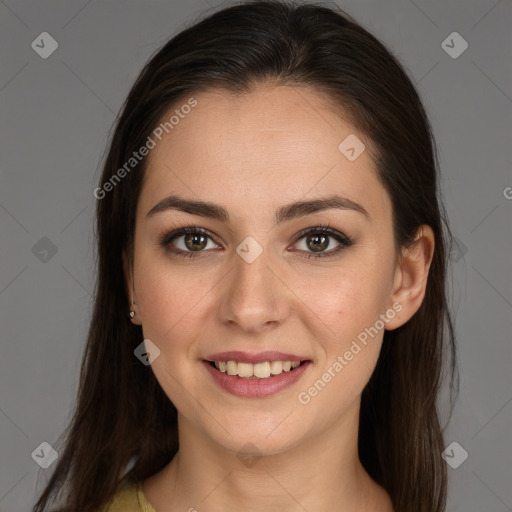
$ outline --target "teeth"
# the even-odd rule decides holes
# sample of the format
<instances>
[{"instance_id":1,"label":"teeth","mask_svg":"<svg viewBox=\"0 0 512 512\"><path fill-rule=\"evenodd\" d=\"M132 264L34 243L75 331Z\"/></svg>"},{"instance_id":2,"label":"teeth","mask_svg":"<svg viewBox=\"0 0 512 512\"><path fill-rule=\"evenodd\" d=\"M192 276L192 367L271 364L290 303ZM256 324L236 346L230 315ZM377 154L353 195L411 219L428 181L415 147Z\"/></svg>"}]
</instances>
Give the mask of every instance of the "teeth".
<instances>
[{"instance_id":1,"label":"teeth","mask_svg":"<svg viewBox=\"0 0 512 512\"><path fill-rule=\"evenodd\" d=\"M270 363L270 370L272 375L277 375L283 372L283 363L280 361L273 361L271 362Z\"/></svg>"},{"instance_id":2,"label":"teeth","mask_svg":"<svg viewBox=\"0 0 512 512\"><path fill-rule=\"evenodd\" d=\"M234 361L229 361L226 363L227 369L228 376L229 375L237 375L238 367L238 363Z\"/></svg>"},{"instance_id":3,"label":"teeth","mask_svg":"<svg viewBox=\"0 0 512 512\"><path fill-rule=\"evenodd\" d=\"M256 364L252 365L248 365L254 367L252 368L253 374L254 376L260 378L266 378L270 377L271 373L270 364L269 362L265 362Z\"/></svg>"},{"instance_id":4,"label":"teeth","mask_svg":"<svg viewBox=\"0 0 512 512\"><path fill-rule=\"evenodd\" d=\"M278 361L264 362L255 364L232 361L215 361L215 367L222 372L231 375L237 375L242 378L263 379L286 372L298 367L300 365L300 361Z\"/></svg>"},{"instance_id":5,"label":"teeth","mask_svg":"<svg viewBox=\"0 0 512 512\"><path fill-rule=\"evenodd\" d=\"M237 372L238 376L247 378L253 376L253 365L249 363L238 363L237 365L238 367Z\"/></svg>"}]
</instances>

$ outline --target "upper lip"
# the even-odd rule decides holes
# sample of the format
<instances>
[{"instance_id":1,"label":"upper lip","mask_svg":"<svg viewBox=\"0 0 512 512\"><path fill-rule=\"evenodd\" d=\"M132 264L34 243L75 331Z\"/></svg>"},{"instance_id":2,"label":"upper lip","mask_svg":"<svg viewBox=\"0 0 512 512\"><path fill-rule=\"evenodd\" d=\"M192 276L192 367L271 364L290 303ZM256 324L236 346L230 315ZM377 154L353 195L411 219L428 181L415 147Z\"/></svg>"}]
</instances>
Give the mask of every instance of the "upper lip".
<instances>
[{"instance_id":1,"label":"upper lip","mask_svg":"<svg viewBox=\"0 0 512 512\"><path fill-rule=\"evenodd\" d=\"M204 360L211 361L232 361L255 364L264 362L277 361L307 361L309 358L293 354L279 352L277 351L267 351L256 353L252 353L241 351L227 351L225 352L217 353L206 356Z\"/></svg>"}]
</instances>

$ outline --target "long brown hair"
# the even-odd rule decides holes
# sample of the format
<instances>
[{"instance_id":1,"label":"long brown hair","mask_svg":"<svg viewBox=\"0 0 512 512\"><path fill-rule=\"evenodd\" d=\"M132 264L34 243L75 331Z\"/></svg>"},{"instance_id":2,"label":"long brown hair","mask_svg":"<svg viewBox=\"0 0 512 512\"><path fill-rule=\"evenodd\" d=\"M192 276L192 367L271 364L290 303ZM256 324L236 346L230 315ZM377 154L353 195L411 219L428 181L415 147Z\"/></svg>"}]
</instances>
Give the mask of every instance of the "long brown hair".
<instances>
[{"instance_id":1,"label":"long brown hair","mask_svg":"<svg viewBox=\"0 0 512 512\"><path fill-rule=\"evenodd\" d=\"M392 200L395 247L410 245L420 224L428 224L435 234L435 250L427 282L425 299L416 314L399 329L385 332L381 353L375 370L362 395L359 438L359 458L371 477L389 492L396 512L442 512L446 501L447 475L442 457L443 437L436 403L443 380L443 368L447 368L452 400L458 391L454 331L447 302L446 273L452 238L440 196L437 152L431 127L418 94L404 70L386 47L338 7L272 0L245 2L218 11L188 27L163 46L144 67L123 106L111 139L99 186L96 222L98 245L98 263L94 308L80 375L77 403L56 467L32 512L48 511L52 500L61 499L59 512L96 512L108 504L124 475L132 481L142 481L166 467L178 449L177 410L161 388L150 367L140 363L133 352L143 339L141 328L131 324L126 316L130 299L126 291L121 256L124 249L132 259L135 214L146 162L145 158L119 181L113 178L137 149L142 147L169 108L210 87L220 87L243 95L262 82L308 85L318 91L349 115L350 121L373 142L379 178Z\"/></svg>"}]
</instances>

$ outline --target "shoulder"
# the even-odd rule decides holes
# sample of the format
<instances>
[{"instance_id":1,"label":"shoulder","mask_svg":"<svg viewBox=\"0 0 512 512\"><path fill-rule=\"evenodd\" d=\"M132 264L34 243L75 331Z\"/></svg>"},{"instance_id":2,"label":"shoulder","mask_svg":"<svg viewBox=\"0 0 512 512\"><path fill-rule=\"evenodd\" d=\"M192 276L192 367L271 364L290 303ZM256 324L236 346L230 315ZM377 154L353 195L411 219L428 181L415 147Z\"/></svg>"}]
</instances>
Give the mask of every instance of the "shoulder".
<instances>
[{"instance_id":1,"label":"shoulder","mask_svg":"<svg viewBox=\"0 0 512 512\"><path fill-rule=\"evenodd\" d=\"M126 480L122 480L114 496L107 506L104 512L156 512L149 503L142 492L140 482L134 482Z\"/></svg>"}]
</instances>

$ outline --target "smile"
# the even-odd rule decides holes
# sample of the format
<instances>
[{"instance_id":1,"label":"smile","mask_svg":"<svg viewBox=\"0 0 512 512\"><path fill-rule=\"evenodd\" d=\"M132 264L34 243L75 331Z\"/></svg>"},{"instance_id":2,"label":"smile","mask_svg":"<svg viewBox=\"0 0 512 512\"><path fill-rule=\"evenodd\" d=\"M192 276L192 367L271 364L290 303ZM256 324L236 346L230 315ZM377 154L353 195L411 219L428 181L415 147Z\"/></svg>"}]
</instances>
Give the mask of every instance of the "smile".
<instances>
[{"instance_id":1,"label":"smile","mask_svg":"<svg viewBox=\"0 0 512 512\"><path fill-rule=\"evenodd\" d=\"M279 375L284 372L288 372L296 368L301 364L300 361L268 361L255 364L239 362L230 360L231 361L219 361L211 362L218 370L229 375L238 376L242 378L255 379L264 379Z\"/></svg>"},{"instance_id":2,"label":"smile","mask_svg":"<svg viewBox=\"0 0 512 512\"><path fill-rule=\"evenodd\" d=\"M254 364L239 362L231 360L225 361L216 361L202 360L203 366L212 378L213 382L226 392L239 397L250 398L264 398L275 394L291 386L297 382L312 364L311 360L297 361L267 361Z\"/></svg>"}]
</instances>

